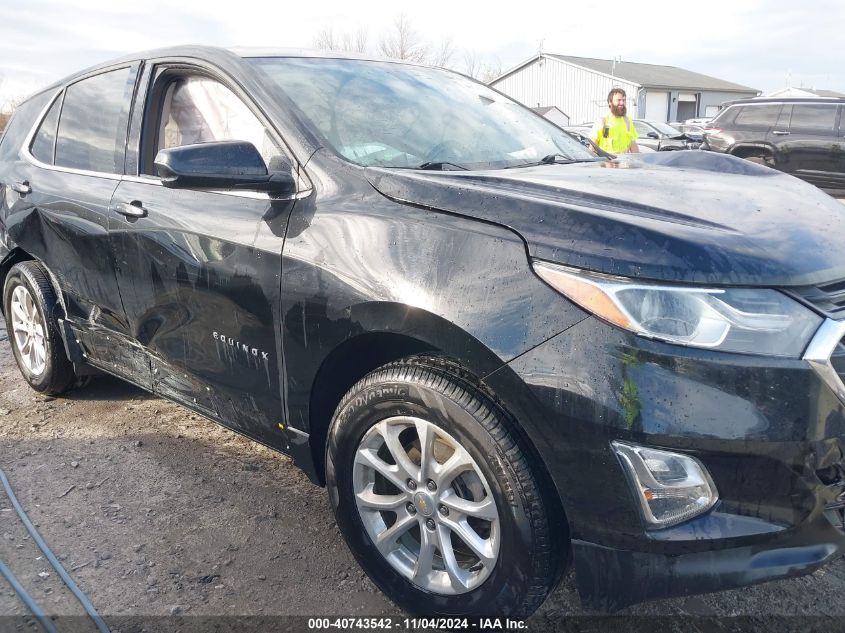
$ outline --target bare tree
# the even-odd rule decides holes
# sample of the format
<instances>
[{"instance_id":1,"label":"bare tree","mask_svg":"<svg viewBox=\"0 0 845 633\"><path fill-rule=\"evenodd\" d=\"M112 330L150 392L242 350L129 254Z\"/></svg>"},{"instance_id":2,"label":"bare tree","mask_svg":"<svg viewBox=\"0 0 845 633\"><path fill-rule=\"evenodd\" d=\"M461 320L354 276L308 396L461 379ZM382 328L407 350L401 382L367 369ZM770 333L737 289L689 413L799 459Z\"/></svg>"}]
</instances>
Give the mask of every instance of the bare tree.
<instances>
[{"instance_id":1,"label":"bare tree","mask_svg":"<svg viewBox=\"0 0 845 633\"><path fill-rule=\"evenodd\" d=\"M476 51L467 50L464 55L464 73L470 77L477 78L481 69L481 62Z\"/></svg>"},{"instance_id":2,"label":"bare tree","mask_svg":"<svg viewBox=\"0 0 845 633\"><path fill-rule=\"evenodd\" d=\"M454 44L451 38L446 38L440 42L439 46L433 51L429 60L429 64L439 67L447 68L451 67L452 61L456 51L455 50Z\"/></svg>"},{"instance_id":3,"label":"bare tree","mask_svg":"<svg viewBox=\"0 0 845 633\"><path fill-rule=\"evenodd\" d=\"M338 50L338 43L332 26L324 26L313 39L313 48L320 50L331 51Z\"/></svg>"},{"instance_id":4,"label":"bare tree","mask_svg":"<svg viewBox=\"0 0 845 633\"><path fill-rule=\"evenodd\" d=\"M429 53L428 46L421 42L409 19L405 14L400 14L394 22L393 30L380 39L378 48L380 53L386 57L405 60L420 63L425 62Z\"/></svg>"},{"instance_id":5,"label":"bare tree","mask_svg":"<svg viewBox=\"0 0 845 633\"><path fill-rule=\"evenodd\" d=\"M344 32L336 33L332 26L326 26L318 32L313 41L314 48L327 51L365 53L367 49L368 34L365 28L358 28L354 33L348 32Z\"/></svg>"},{"instance_id":6,"label":"bare tree","mask_svg":"<svg viewBox=\"0 0 845 633\"><path fill-rule=\"evenodd\" d=\"M355 35L353 51L359 53L366 53L368 49L368 33L365 27L359 27L356 31Z\"/></svg>"},{"instance_id":7,"label":"bare tree","mask_svg":"<svg viewBox=\"0 0 845 633\"><path fill-rule=\"evenodd\" d=\"M494 58L491 62L484 64L482 69L478 77L481 81L488 84L498 77L502 75L502 67L501 62L498 58Z\"/></svg>"},{"instance_id":8,"label":"bare tree","mask_svg":"<svg viewBox=\"0 0 845 633\"><path fill-rule=\"evenodd\" d=\"M26 96L19 93L6 96L0 104L0 113L11 113L25 100Z\"/></svg>"},{"instance_id":9,"label":"bare tree","mask_svg":"<svg viewBox=\"0 0 845 633\"><path fill-rule=\"evenodd\" d=\"M403 13L396 17L390 30L382 35L377 46L378 53L384 56L399 59L462 71L467 75L487 83L502 74L501 60L486 61L477 51L457 49L452 38L447 37L435 45L429 44L414 29L410 19ZM368 35L366 29L360 27L355 31L335 31L331 25L321 29L313 40L314 47L321 50L345 52L368 53ZM459 59L462 51L463 59Z\"/></svg>"}]
</instances>

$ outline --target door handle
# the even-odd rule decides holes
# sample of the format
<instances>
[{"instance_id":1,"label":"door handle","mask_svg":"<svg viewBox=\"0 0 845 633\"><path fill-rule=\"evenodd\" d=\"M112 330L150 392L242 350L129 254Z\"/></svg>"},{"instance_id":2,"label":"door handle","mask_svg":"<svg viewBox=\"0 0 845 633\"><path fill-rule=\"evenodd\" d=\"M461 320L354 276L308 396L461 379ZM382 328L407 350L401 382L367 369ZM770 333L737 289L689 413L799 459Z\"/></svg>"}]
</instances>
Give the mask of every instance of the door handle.
<instances>
[{"instance_id":1,"label":"door handle","mask_svg":"<svg viewBox=\"0 0 845 633\"><path fill-rule=\"evenodd\" d=\"M772 134L781 136L788 135L791 133L788 131L779 131L775 130L777 131L772 131Z\"/></svg>"},{"instance_id":2,"label":"door handle","mask_svg":"<svg viewBox=\"0 0 845 633\"><path fill-rule=\"evenodd\" d=\"M32 191L31 187L28 181L22 181L20 182L14 182L10 185L9 185L12 190L22 195L30 194Z\"/></svg>"},{"instance_id":3,"label":"door handle","mask_svg":"<svg viewBox=\"0 0 845 633\"><path fill-rule=\"evenodd\" d=\"M111 205L111 210L117 213L125 216L129 218L143 218L147 216L147 211L143 206L141 201L135 200L128 203L121 202Z\"/></svg>"}]
</instances>

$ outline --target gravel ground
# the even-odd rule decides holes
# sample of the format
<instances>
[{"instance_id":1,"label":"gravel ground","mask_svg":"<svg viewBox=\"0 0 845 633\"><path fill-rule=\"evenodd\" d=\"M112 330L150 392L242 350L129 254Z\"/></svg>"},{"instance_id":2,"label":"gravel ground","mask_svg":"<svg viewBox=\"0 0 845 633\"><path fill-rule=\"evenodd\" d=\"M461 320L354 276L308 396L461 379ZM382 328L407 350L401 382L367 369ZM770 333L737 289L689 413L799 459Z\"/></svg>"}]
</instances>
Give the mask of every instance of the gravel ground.
<instances>
[{"instance_id":1,"label":"gravel ground","mask_svg":"<svg viewBox=\"0 0 845 633\"><path fill-rule=\"evenodd\" d=\"M288 459L175 405L112 378L101 378L67 398L53 399L34 394L19 375L3 328L0 332L0 461L19 499L44 538L103 617L189 614L194 615L402 615L364 575L345 546L334 521L324 491L312 485ZM709 595L655 602L626 609L622 616L845 616L845 562L841 559L811 576ZM0 489L0 556L36 600L51 614L83 615L82 609L27 535ZM570 575L529 622L530 630L550 628L570 615L591 615L581 607ZM27 609L0 577L0 614L23 615ZM755 628L779 630L770 621ZM783 617L784 626L800 619Z\"/></svg>"}]
</instances>

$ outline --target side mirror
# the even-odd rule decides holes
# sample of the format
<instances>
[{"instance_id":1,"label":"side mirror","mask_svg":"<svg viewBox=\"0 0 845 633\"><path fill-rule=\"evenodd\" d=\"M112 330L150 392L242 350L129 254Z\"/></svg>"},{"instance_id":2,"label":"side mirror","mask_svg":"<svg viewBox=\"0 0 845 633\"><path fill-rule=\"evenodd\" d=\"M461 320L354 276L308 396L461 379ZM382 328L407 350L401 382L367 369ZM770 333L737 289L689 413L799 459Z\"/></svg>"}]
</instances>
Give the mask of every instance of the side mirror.
<instances>
[{"instance_id":1,"label":"side mirror","mask_svg":"<svg viewBox=\"0 0 845 633\"><path fill-rule=\"evenodd\" d=\"M652 131L653 132L648 132L646 136L649 138L656 139L660 138L659 137L657 133Z\"/></svg>"},{"instance_id":2,"label":"side mirror","mask_svg":"<svg viewBox=\"0 0 845 633\"><path fill-rule=\"evenodd\" d=\"M296 192L296 183L291 173L291 167L286 161L275 159L273 163L274 171L269 173L262 157L253 144L242 141L221 141L188 145L161 150L154 160L155 171L165 187L248 190L265 192L277 195L288 195Z\"/></svg>"}]
</instances>

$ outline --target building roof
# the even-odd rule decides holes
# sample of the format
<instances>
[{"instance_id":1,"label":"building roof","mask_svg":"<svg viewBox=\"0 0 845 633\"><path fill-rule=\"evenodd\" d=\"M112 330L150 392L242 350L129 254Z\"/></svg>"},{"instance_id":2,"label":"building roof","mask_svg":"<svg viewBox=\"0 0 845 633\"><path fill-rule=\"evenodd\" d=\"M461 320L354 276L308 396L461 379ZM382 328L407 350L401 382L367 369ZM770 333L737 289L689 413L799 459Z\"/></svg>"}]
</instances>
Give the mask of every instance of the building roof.
<instances>
[{"instance_id":1,"label":"building roof","mask_svg":"<svg viewBox=\"0 0 845 633\"><path fill-rule=\"evenodd\" d=\"M568 115L556 106L547 106L545 107L538 107L532 108L533 111L543 116L545 116L549 111L553 110L557 110L563 114L568 117Z\"/></svg>"},{"instance_id":2,"label":"building roof","mask_svg":"<svg viewBox=\"0 0 845 633\"><path fill-rule=\"evenodd\" d=\"M768 97L793 97L797 96L818 97L830 97L841 98L845 97L845 94L831 90L791 87L787 87L772 92L766 95Z\"/></svg>"},{"instance_id":3,"label":"building roof","mask_svg":"<svg viewBox=\"0 0 845 633\"><path fill-rule=\"evenodd\" d=\"M702 91L738 92L755 94L760 92L757 89L712 77L673 66L648 64L620 61L609 60L563 55L543 53L539 55L561 61L647 88L665 88L679 90ZM540 57L535 56L503 74L492 83L496 82Z\"/></svg>"},{"instance_id":4,"label":"building roof","mask_svg":"<svg viewBox=\"0 0 845 633\"><path fill-rule=\"evenodd\" d=\"M617 61L614 66L613 60L609 60L552 54L548 56L598 72L617 77L644 87L663 87L680 89L741 92L747 92L758 93L757 89L712 77L673 66L638 63L625 61Z\"/></svg>"}]
</instances>

